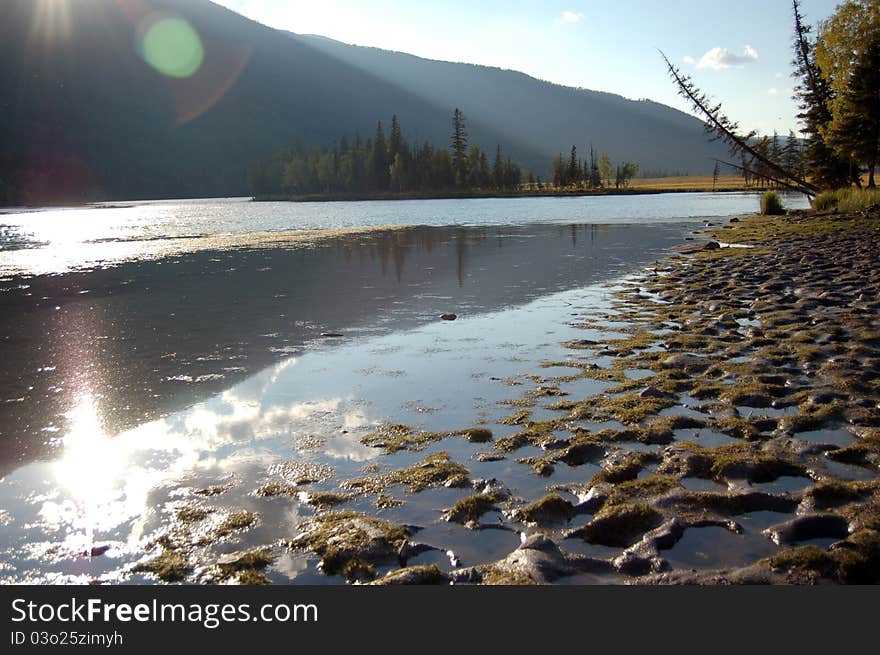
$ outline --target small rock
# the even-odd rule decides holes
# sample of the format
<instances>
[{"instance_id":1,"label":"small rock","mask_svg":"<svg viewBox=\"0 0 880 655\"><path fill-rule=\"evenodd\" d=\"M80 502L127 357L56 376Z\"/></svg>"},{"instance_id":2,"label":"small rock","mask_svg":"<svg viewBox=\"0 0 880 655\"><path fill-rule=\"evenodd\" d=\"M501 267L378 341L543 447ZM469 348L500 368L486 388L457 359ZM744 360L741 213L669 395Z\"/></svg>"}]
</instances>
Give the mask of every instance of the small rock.
<instances>
[{"instance_id":1,"label":"small rock","mask_svg":"<svg viewBox=\"0 0 880 655\"><path fill-rule=\"evenodd\" d=\"M714 250L719 249L721 248L720 244L716 241L708 241L703 247L704 250Z\"/></svg>"},{"instance_id":2,"label":"small rock","mask_svg":"<svg viewBox=\"0 0 880 655\"><path fill-rule=\"evenodd\" d=\"M457 315L453 313L445 313L440 316L441 320L448 321L453 321L457 319Z\"/></svg>"},{"instance_id":3,"label":"small rock","mask_svg":"<svg viewBox=\"0 0 880 655\"><path fill-rule=\"evenodd\" d=\"M343 336L341 333L329 332L322 332L319 336L326 338L339 338Z\"/></svg>"}]
</instances>

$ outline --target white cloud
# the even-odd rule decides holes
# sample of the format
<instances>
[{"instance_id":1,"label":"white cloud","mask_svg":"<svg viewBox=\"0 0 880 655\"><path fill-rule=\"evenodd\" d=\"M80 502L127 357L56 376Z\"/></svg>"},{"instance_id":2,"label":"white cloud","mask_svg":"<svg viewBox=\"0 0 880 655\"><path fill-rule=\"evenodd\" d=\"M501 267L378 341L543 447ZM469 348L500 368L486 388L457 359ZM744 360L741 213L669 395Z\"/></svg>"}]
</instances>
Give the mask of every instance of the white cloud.
<instances>
[{"instance_id":1,"label":"white cloud","mask_svg":"<svg viewBox=\"0 0 880 655\"><path fill-rule=\"evenodd\" d=\"M584 14L579 12L578 13L568 10L567 10L562 13L562 19L566 22L571 23L575 23L580 22L584 18Z\"/></svg>"},{"instance_id":2,"label":"white cloud","mask_svg":"<svg viewBox=\"0 0 880 655\"><path fill-rule=\"evenodd\" d=\"M695 64L696 63L695 59L691 56L687 55L683 57L683 62L687 65L691 66Z\"/></svg>"},{"instance_id":3,"label":"white cloud","mask_svg":"<svg viewBox=\"0 0 880 655\"><path fill-rule=\"evenodd\" d=\"M697 64L697 68L706 69L721 70L754 62L758 60L758 54L756 50L747 44L742 55L736 54L724 48L718 47L712 48L703 55Z\"/></svg>"}]
</instances>

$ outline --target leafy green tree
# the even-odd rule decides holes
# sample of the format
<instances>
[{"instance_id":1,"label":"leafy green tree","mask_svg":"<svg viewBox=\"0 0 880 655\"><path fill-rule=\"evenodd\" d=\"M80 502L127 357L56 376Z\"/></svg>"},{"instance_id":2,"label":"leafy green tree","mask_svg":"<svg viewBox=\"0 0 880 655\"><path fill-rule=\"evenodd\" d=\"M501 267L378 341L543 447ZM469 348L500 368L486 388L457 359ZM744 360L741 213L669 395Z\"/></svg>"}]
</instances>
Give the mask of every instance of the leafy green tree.
<instances>
[{"instance_id":1,"label":"leafy green tree","mask_svg":"<svg viewBox=\"0 0 880 655\"><path fill-rule=\"evenodd\" d=\"M838 103L831 129L829 139L836 151L858 163L864 163L868 169L868 188L876 188L875 172L880 144L880 31L878 31L873 40L865 45L851 70L849 82Z\"/></svg>"}]
</instances>

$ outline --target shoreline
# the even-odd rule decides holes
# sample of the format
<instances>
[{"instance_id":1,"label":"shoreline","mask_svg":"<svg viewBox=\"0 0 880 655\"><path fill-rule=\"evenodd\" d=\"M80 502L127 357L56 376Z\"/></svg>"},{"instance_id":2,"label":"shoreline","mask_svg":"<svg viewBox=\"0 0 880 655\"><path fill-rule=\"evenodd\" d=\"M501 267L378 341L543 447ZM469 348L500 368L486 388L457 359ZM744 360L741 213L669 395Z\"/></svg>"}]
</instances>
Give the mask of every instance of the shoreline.
<instances>
[{"instance_id":1,"label":"shoreline","mask_svg":"<svg viewBox=\"0 0 880 655\"><path fill-rule=\"evenodd\" d=\"M740 187L708 188L671 188L643 189L638 188L585 190L581 189L550 191L513 191L509 192L489 191L424 193L412 192L317 194L308 194L292 196L279 195L263 196L253 196L252 202L292 202L297 203L320 202L358 202L381 201L432 200L492 199L535 198L567 198L677 194L714 193L763 193L766 189L745 189Z\"/></svg>"},{"instance_id":2,"label":"shoreline","mask_svg":"<svg viewBox=\"0 0 880 655\"><path fill-rule=\"evenodd\" d=\"M457 435L490 443L489 457L514 457L522 447L540 448L545 454L515 459L549 481L557 467L598 463L603 468L585 483L556 485L542 498L517 499L497 480L457 502L443 517L478 531L492 526L480 522L484 514L497 511L528 528L522 545L500 561L444 572L433 566L403 567L375 581L379 584L424 583L543 584L577 574L617 575L635 584L748 584L876 583L880 574L880 407L880 347L877 252L878 216L799 214L777 217L751 217L710 232L712 238L755 248L720 248L669 256L623 284L611 315L584 319L586 330L608 321L627 323L628 338L568 342L573 358L544 366L572 368L571 377L534 377L539 389L526 395L508 421L522 430L493 443L491 431L475 428L432 434L393 424L361 441L386 452L413 451ZM764 511L775 517L762 533L779 550L750 562L698 570L671 570L666 555L687 535L713 529L734 538L743 532L743 519ZM294 545L321 557L326 569L359 580L372 569L352 571L349 564L371 556L351 542L341 564L328 560L328 544L353 531L358 521L373 521L375 529L408 542L409 535L376 517L343 510L320 514L303 525L303 538ZM464 486L468 467L442 453L381 477L342 482L343 490L379 495L388 485L406 483L413 493L435 485ZM554 395L554 381L579 378L613 381L618 385L589 399L563 399L544 407L564 413L557 419L531 421L538 399ZM621 554L605 559L568 550L571 539L602 547L623 547ZM572 419L621 423L623 429L590 430L572 426ZM613 360L602 368L573 355L587 352ZM629 378L630 369L651 369L650 378ZM634 449L627 445L659 446L659 450ZM581 500L576 504L559 495L563 491ZM718 435L701 444L703 435Z\"/></svg>"}]
</instances>

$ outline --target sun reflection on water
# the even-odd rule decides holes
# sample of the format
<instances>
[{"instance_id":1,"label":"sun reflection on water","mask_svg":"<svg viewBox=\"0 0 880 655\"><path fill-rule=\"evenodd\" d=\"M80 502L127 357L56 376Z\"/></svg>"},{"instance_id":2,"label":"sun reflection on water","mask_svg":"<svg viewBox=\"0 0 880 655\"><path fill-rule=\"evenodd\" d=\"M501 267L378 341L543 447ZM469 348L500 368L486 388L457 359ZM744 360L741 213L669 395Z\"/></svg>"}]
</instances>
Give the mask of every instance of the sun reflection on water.
<instances>
[{"instance_id":1,"label":"sun reflection on water","mask_svg":"<svg viewBox=\"0 0 880 655\"><path fill-rule=\"evenodd\" d=\"M64 512L58 518L62 520L66 518L73 532L67 536L66 545L72 549L83 552L90 552L94 542L95 532L109 516L102 510L117 497L116 485L117 479L116 473L121 465L119 451L102 428L96 403L91 393L81 397L73 408L65 415L69 422L69 429L63 438L63 457L54 464L55 479L59 487L68 493L76 510Z\"/></svg>"}]
</instances>

